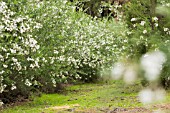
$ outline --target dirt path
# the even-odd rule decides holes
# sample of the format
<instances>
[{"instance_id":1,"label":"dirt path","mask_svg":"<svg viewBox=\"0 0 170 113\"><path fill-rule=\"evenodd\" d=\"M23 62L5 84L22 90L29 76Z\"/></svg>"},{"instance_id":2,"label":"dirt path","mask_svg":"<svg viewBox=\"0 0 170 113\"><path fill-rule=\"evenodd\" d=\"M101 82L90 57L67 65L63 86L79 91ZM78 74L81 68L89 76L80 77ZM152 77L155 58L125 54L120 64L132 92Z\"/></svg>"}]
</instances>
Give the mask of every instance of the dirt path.
<instances>
[{"instance_id":1,"label":"dirt path","mask_svg":"<svg viewBox=\"0 0 170 113\"><path fill-rule=\"evenodd\" d=\"M130 108L104 108L92 109L80 110L75 107L77 107L81 106L77 104L73 105L73 107L69 106L58 106L52 107L53 111L57 111L57 113L71 113L69 112L78 113L170 113L170 103L166 103L168 104L159 104L151 106L142 107Z\"/></svg>"}]
</instances>

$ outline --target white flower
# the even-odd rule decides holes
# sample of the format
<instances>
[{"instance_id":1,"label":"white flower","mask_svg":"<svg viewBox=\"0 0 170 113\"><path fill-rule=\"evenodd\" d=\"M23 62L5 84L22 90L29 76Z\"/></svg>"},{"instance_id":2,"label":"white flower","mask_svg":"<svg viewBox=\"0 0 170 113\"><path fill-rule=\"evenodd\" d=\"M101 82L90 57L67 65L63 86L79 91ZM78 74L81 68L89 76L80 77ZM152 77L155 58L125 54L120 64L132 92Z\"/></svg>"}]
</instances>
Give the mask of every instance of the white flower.
<instances>
[{"instance_id":1,"label":"white flower","mask_svg":"<svg viewBox=\"0 0 170 113\"><path fill-rule=\"evenodd\" d=\"M38 43L37 42L34 38L29 38L29 41L30 47L36 47L34 46Z\"/></svg>"},{"instance_id":2,"label":"white flower","mask_svg":"<svg viewBox=\"0 0 170 113\"><path fill-rule=\"evenodd\" d=\"M170 7L170 3L167 3L166 6L169 7Z\"/></svg>"},{"instance_id":3,"label":"white flower","mask_svg":"<svg viewBox=\"0 0 170 113\"><path fill-rule=\"evenodd\" d=\"M168 28L164 28L164 30L165 32L169 30Z\"/></svg>"},{"instance_id":4,"label":"white flower","mask_svg":"<svg viewBox=\"0 0 170 113\"><path fill-rule=\"evenodd\" d=\"M128 42L128 40L124 40L124 42Z\"/></svg>"},{"instance_id":5,"label":"white flower","mask_svg":"<svg viewBox=\"0 0 170 113\"><path fill-rule=\"evenodd\" d=\"M133 33L128 31L127 34L129 35Z\"/></svg>"},{"instance_id":6,"label":"white flower","mask_svg":"<svg viewBox=\"0 0 170 113\"><path fill-rule=\"evenodd\" d=\"M27 61L34 61L34 59L29 57L28 56Z\"/></svg>"},{"instance_id":7,"label":"white flower","mask_svg":"<svg viewBox=\"0 0 170 113\"><path fill-rule=\"evenodd\" d=\"M142 36L140 36L141 41L143 39L145 38Z\"/></svg>"},{"instance_id":8,"label":"white flower","mask_svg":"<svg viewBox=\"0 0 170 113\"><path fill-rule=\"evenodd\" d=\"M0 73L1 74L3 74L5 71L2 70Z\"/></svg>"},{"instance_id":9,"label":"white flower","mask_svg":"<svg viewBox=\"0 0 170 113\"><path fill-rule=\"evenodd\" d=\"M36 62L35 60L35 66L39 68L40 67L37 60Z\"/></svg>"},{"instance_id":10,"label":"white flower","mask_svg":"<svg viewBox=\"0 0 170 113\"><path fill-rule=\"evenodd\" d=\"M16 53L16 50L12 49L10 49L11 53Z\"/></svg>"},{"instance_id":11,"label":"white flower","mask_svg":"<svg viewBox=\"0 0 170 113\"><path fill-rule=\"evenodd\" d=\"M147 32L147 30L145 30L144 29L143 34L146 34Z\"/></svg>"},{"instance_id":12,"label":"white flower","mask_svg":"<svg viewBox=\"0 0 170 113\"><path fill-rule=\"evenodd\" d=\"M136 24L133 24L133 27L136 27Z\"/></svg>"},{"instance_id":13,"label":"white flower","mask_svg":"<svg viewBox=\"0 0 170 113\"><path fill-rule=\"evenodd\" d=\"M56 50L54 50L54 54L58 54L59 52Z\"/></svg>"},{"instance_id":14,"label":"white flower","mask_svg":"<svg viewBox=\"0 0 170 113\"><path fill-rule=\"evenodd\" d=\"M2 93L7 86L6 84L2 84L4 85L0 85L0 93Z\"/></svg>"},{"instance_id":15,"label":"white flower","mask_svg":"<svg viewBox=\"0 0 170 113\"><path fill-rule=\"evenodd\" d=\"M13 90L17 88L16 86L12 85L11 90Z\"/></svg>"},{"instance_id":16,"label":"white flower","mask_svg":"<svg viewBox=\"0 0 170 113\"><path fill-rule=\"evenodd\" d=\"M29 53L30 52L25 50L24 53L24 54L28 55Z\"/></svg>"},{"instance_id":17,"label":"white flower","mask_svg":"<svg viewBox=\"0 0 170 113\"><path fill-rule=\"evenodd\" d=\"M40 45L36 45L35 49L36 47L37 51L40 47Z\"/></svg>"},{"instance_id":18,"label":"white flower","mask_svg":"<svg viewBox=\"0 0 170 113\"><path fill-rule=\"evenodd\" d=\"M15 58L13 57L12 57L12 61L15 62L19 61Z\"/></svg>"},{"instance_id":19,"label":"white flower","mask_svg":"<svg viewBox=\"0 0 170 113\"><path fill-rule=\"evenodd\" d=\"M166 94L164 89L159 88L157 89L152 90L154 89L145 89L139 92L139 100L144 104L148 104L153 103L157 101L163 101L165 98L165 94Z\"/></svg>"},{"instance_id":20,"label":"white flower","mask_svg":"<svg viewBox=\"0 0 170 113\"><path fill-rule=\"evenodd\" d=\"M38 83L35 79L34 84L34 85L38 85Z\"/></svg>"},{"instance_id":21,"label":"white flower","mask_svg":"<svg viewBox=\"0 0 170 113\"><path fill-rule=\"evenodd\" d=\"M14 21L18 22L18 23L23 21L23 18L19 17Z\"/></svg>"},{"instance_id":22,"label":"white flower","mask_svg":"<svg viewBox=\"0 0 170 113\"><path fill-rule=\"evenodd\" d=\"M3 67L6 68L9 66L4 64L3 63Z\"/></svg>"},{"instance_id":23,"label":"white flower","mask_svg":"<svg viewBox=\"0 0 170 113\"><path fill-rule=\"evenodd\" d=\"M158 21L158 18L156 17L151 18L155 21Z\"/></svg>"},{"instance_id":24,"label":"white flower","mask_svg":"<svg viewBox=\"0 0 170 113\"><path fill-rule=\"evenodd\" d=\"M131 21L132 22L138 20L136 18L132 18Z\"/></svg>"},{"instance_id":25,"label":"white flower","mask_svg":"<svg viewBox=\"0 0 170 113\"><path fill-rule=\"evenodd\" d=\"M154 27L158 27L158 23L153 24L156 26Z\"/></svg>"},{"instance_id":26,"label":"white flower","mask_svg":"<svg viewBox=\"0 0 170 113\"><path fill-rule=\"evenodd\" d=\"M146 22L145 21L141 21L140 25L143 26L144 26Z\"/></svg>"},{"instance_id":27,"label":"white flower","mask_svg":"<svg viewBox=\"0 0 170 113\"><path fill-rule=\"evenodd\" d=\"M42 25L40 23L36 23L36 26L33 27L38 29L42 28Z\"/></svg>"},{"instance_id":28,"label":"white flower","mask_svg":"<svg viewBox=\"0 0 170 113\"><path fill-rule=\"evenodd\" d=\"M32 64L30 64L30 67L32 68L36 67Z\"/></svg>"},{"instance_id":29,"label":"white flower","mask_svg":"<svg viewBox=\"0 0 170 113\"><path fill-rule=\"evenodd\" d=\"M6 48L2 47L1 49L5 52L7 51Z\"/></svg>"},{"instance_id":30,"label":"white flower","mask_svg":"<svg viewBox=\"0 0 170 113\"><path fill-rule=\"evenodd\" d=\"M33 84L27 79L26 78L25 85L30 86Z\"/></svg>"}]
</instances>

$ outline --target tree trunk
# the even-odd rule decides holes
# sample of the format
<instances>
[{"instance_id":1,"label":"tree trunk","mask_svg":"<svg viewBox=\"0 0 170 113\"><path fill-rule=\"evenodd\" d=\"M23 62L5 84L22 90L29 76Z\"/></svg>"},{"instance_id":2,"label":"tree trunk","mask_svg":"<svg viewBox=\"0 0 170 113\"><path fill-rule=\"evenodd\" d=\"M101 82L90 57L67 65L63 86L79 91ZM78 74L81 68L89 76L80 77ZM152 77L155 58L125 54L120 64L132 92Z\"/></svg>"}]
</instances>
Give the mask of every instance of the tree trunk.
<instances>
[{"instance_id":1,"label":"tree trunk","mask_svg":"<svg viewBox=\"0 0 170 113\"><path fill-rule=\"evenodd\" d=\"M150 14L152 26L153 31L154 29L154 22L152 22L152 17L155 17L156 15L156 6L157 0L150 0Z\"/></svg>"},{"instance_id":2,"label":"tree trunk","mask_svg":"<svg viewBox=\"0 0 170 113\"><path fill-rule=\"evenodd\" d=\"M150 12L151 10L150 14L151 12L151 16L155 16L156 6L157 0L150 0L151 2L151 7Z\"/></svg>"}]
</instances>

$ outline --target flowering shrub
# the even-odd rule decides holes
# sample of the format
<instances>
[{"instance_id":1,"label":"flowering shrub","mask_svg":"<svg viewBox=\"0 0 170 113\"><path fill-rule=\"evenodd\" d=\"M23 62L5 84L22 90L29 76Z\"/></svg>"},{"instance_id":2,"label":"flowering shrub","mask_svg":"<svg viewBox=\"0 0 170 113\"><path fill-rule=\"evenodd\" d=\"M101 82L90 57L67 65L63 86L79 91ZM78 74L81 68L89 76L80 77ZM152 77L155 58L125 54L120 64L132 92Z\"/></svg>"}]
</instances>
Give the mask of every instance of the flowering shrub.
<instances>
[{"instance_id":1,"label":"flowering shrub","mask_svg":"<svg viewBox=\"0 0 170 113\"><path fill-rule=\"evenodd\" d=\"M111 66L112 62L115 62L119 57L123 55L126 47L122 45L126 45L128 41L125 35L125 27L123 27L123 23L117 24L113 21L109 21L106 19L100 20L92 17L82 12L76 12L76 7L70 4L67 0L47 1L32 0L30 1L17 1L17 3L23 5L20 7L14 2L7 2L9 3L1 2L0 12L2 21L1 23L1 53L0 57L2 64L0 68L1 70L1 74L0 78L1 84L1 90L0 94L2 98L8 98L12 95L20 95L29 94L29 90L33 90L34 87L38 88L42 91L47 92L54 92L57 88L58 83L67 82L71 82L79 80L84 81L96 81L103 73L99 73L106 68ZM118 34L120 29L123 33ZM16 9L20 9L19 11Z\"/></svg>"},{"instance_id":2,"label":"flowering shrub","mask_svg":"<svg viewBox=\"0 0 170 113\"><path fill-rule=\"evenodd\" d=\"M22 90L28 91L28 89L24 89L32 84L30 81L34 78L34 76L31 72L36 70L36 69L40 67L39 64L39 58L34 56L34 53L36 53L40 47L34 36L33 37L32 32L36 29L40 28L41 26L40 24L36 22L32 19L27 16L17 15L17 13L10 10L6 3L4 2L0 2L0 54L0 96L2 92L3 93L6 93L11 92L14 90L19 91L20 89L20 93L26 93L21 91Z\"/></svg>"},{"instance_id":3,"label":"flowering shrub","mask_svg":"<svg viewBox=\"0 0 170 113\"><path fill-rule=\"evenodd\" d=\"M41 21L43 27L40 32L36 32L40 38L38 39L41 46L40 51L43 51L43 58L45 62L43 64L44 66L44 70L42 69L39 71L46 71L42 73L48 73L52 80L54 86L59 82L63 81L67 82L67 80L77 80L90 81L95 80L100 76L99 70L103 70L103 67L108 66L121 55L126 48L122 45L126 44L128 40L123 34L124 28L121 24L119 25L113 22L103 19L103 21L93 18L87 15L82 12L76 12L75 7L71 5L66 1L60 1L55 2L52 1L48 2L37 3L40 4L34 6L37 13L37 21ZM122 34L118 35L115 29L122 30ZM50 5L52 7L46 7ZM47 66L48 70L45 69ZM50 28L50 32L48 31Z\"/></svg>"},{"instance_id":4,"label":"flowering shrub","mask_svg":"<svg viewBox=\"0 0 170 113\"><path fill-rule=\"evenodd\" d=\"M169 38L169 23L161 27L160 22L166 23L166 19L162 21L156 15L152 16L149 15L148 6L145 2L133 0L124 5L126 18L122 17L122 13L119 12L122 6L114 4L111 8L117 12L116 15L120 21L117 23L113 19L108 20L104 18L102 19L94 18L80 11L76 11L76 7L66 0L59 0L55 1L51 0L47 1L36 0L22 1L18 0L17 2L1 2L0 7L0 19L2 20L0 23L0 79L0 97L5 98L12 97L12 95L26 94L35 87L44 92L54 92L57 88L58 83L64 83L76 81L89 81L87 82L95 81L105 74L105 69L111 69L113 63L123 57L133 60L139 60L141 56L151 50L159 49L161 44L166 45L169 43L168 36ZM125 73L124 79L129 83L133 82L136 78L136 64L130 65L127 67L120 63L116 64L115 70L120 70L123 73L117 73L119 75L117 78L121 77L121 74ZM140 13L131 12L137 7L141 8L138 12L146 12L142 17ZM125 19L127 26L120 20ZM129 74L133 80L127 79ZM21 8L16 4L21 4ZM157 72L156 76L161 73ZM161 62L162 65L165 62Z\"/></svg>"}]
</instances>

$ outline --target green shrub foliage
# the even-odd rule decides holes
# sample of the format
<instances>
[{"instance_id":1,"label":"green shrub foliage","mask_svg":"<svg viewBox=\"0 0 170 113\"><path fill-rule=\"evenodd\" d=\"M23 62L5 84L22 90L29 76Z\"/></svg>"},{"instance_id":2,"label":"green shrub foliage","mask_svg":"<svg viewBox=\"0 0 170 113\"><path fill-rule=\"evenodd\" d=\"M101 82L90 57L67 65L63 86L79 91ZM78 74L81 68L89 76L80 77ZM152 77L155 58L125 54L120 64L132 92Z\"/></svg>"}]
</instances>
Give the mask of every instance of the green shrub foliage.
<instances>
[{"instance_id":1,"label":"green shrub foliage","mask_svg":"<svg viewBox=\"0 0 170 113\"><path fill-rule=\"evenodd\" d=\"M36 87L45 92L55 92L59 83L63 83L79 81L84 81L88 82L95 81L102 76L101 71L111 66L113 62L123 55L126 48L125 45L128 41L125 35L125 28L122 23L118 24L114 21L108 21L107 19L99 20L81 12L76 12L76 7L66 0L49 1L29 0L21 0L17 1L13 1L1 2L0 7L0 19L2 20L0 23L0 38L0 62L1 60L0 69L1 69L0 74L0 93L2 101L12 96L14 97L20 95L28 96L30 91L34 91ZM121 34L117 33L121 30ZM12 101L13 100L8 100L5 102Z\"/></svg>"},{"instance_id":2,"label":"green shrub foliage","mask_svg":"<svg viewBox=\"0 0 170 113\"><path fill-rule=\"evenodd\" d=\"M31 86L34 83L30 82L34 77L34 76L33 72L37 70L36 69L40 68L39 63L39 58L33 55L39 50L40 46L32 33L35 29L37 29L41 28L41 24L36 22L31 18L28 17L30 16L22 15L17 15L17 13L9 9L8 5L4 2L0 2L0 20L1 18L0 25L0 93L6 93L15 90L16 94L21 93L28 92L27 87Z\"/></svg>"},{"instance_id":3,"label":"green shrub foliage","mask_svg":"<svg viewBox=\"0 0 170 113\"><path fill-rule=\"evenodd\" d=\"M114 18L102 18L102 19L85 14L81 9L77 10L77 6L67 0L5 0L1 0L0 5L0 82L0 100L6 102L15 101L15 97L20 95L28 97L31 91L37 91L37 89L46 92L52 92L57 91L59 83L64 83L80 81L90 82L94 82L96 81L105 74L105 70L110 68L113 63L124 57L133 60L139 59L145 53L152 50L161 49L167 53L167 61L169 61L168 57L169 51L169 42L170 28L168 12L169 10L169 2L158 1L161 10L155 10L156 6L146 0L131 0L124 4L108 2L109 1L98 1L95 7L99 8L99 13L95 13L95 15L101 14L100 10L101 6L100 4L112 13ZM164 70L161 77L163 82L168 87L169 81L169 70L170 65L167 63L163 69ZM163 15L159 11L164 11Z\"/></svg>"}]
</instances>

